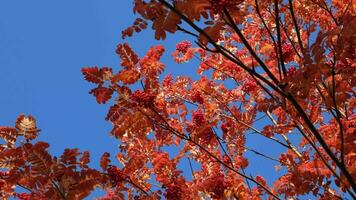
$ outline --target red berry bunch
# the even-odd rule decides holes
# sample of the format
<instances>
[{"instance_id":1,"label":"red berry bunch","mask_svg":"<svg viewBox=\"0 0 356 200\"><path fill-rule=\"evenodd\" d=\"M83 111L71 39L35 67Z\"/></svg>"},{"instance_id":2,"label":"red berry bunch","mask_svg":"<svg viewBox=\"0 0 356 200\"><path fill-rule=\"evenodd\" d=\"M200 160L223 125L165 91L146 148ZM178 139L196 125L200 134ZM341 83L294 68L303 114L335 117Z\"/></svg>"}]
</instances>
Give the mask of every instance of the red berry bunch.
<instances>
[{"instance_id":1,"label":"red berry bunch","mask_svg":"<svg viewBox=\"0 0 356 200\"><path fill-rule=\"evenodd\" d=\"M287 70L287 76L293 76L296 72L296 67L293 66L291 67Z\"/></svg>"},{"instance_id":2,"label":"red berry bunch","mask_svg":"<svg viewBox=\"0 0 356 200\"><path fill-rule=\"evenodd\" d=\"M289 44L286 43L282 45L282 57L285 62L287 60L293 55L294 51L293 47Z\"/></svg>"},{"instance_id":3,"label":"red berry bunch","mask_svg":"<svg viewBox=\"0 0 356 200\"><path fill-rule=\"evenodd\" d=\"M200 92L194 92L194 93L191 98L193 102L198 102L196 103L203 104L204 102L204 101L203 97L202 97Z\"/></svg>"},{"instance_id":4,"label":"red berry bunch","mask_svg":"<svg viewBox=\"0 0 356 200\"><path fill-rule=\"evenodd\" d=\"M253 81L248 81L243 85L242 90L245 92L250 92L256 89L257 88L257 84Z\"/></svg>"},{"instance_id":5,"label":"red berry bunch","mask_svg":"<svg viewBox=\"0 0 356 200\"><path fill-rule=\"evenodd\" d=\"M110 166L108 169L108 175L113 185L116 185L125 180L125 177L122 171L123 170L121 170L115 166Z\"/></svg>"},{"instance_id":6,"label":"red berry bunch","mask_svg":"<svg viewBox=\"0 0 356 200\"><path fill-rule=\"evenodd\" d=\"M185 40L181 42L176 45L176 50L181 53L186 53L188 49L192 46L191 42Z\"/></svg>"},{"instance_id":7,"label":"red berry bunch","mask_svg":"<svg viewBox=\"0 0 356 200\"><path fill-rule=\"evenodd\" d=\"M266 181L263 177L259 176L256 176L256 181L262 185L266 187L267 185ZM263 192L263 188L260 186L258 186L258 190L261 194Z\"/></svg>"},{"instance_id":8,"label":"red berry bunch","mask_svg":"<svg viewBox=\"0 0 356 200\"><path fill-rule=\"evenodd\" d=\"M205 190L209 191L210 195L211 193L211 198L216 199L220 199L224 197L224 191L232 185L224 179L224 174L220 173L215 174L217 175L213 175L210 177L206 178L204 182L203 181L203 186Z\"/></svg>"},{"instance_id":9,"label":"red berry bunch","mask_svg":"<svg viewBox=\"0 0 356 200\"><path fill-rule=\"evenodd\" d=\"M165 87L170 87L172 84L173 78L171 74L170 74L165 77L164 78L162 81L162 85Z\"/></svg>"},{"instance_id":10,"label":"red berry bunch","mask_svg":"<svg viewBox=\"0 0 356 200\"><path fill-rule=\"evenodd\" d=\"M20 194L16 194L16 197L20 200L31 200L32 198L31 199L32 195L31 194L23 193L18 193Z\"/></svg>"},{"instance_id":11,"label":"red berry bunch","mask_svg":"<svg viewBox=\"0 0 356 200\"><path fill-rule=\"evenodd\" d=\"M221 123L221 129L223 133L227 133L229 129L227 123L223 123L222 125Z\"/></svg>"},{"instance_id":12,"label":"red berry bunch","mask_svg":"<svg viewBox=\"0 0 356 200\"><path fill-rule=\"evenodd\" d=\"M230 165L231 162L229 157L227 155L223 155L222 160L225 164Z\"/></svg>"},{"instance_id":13,"label":"red berry bunch","mask_svg":"<svg viewBox=\"0 0 356 200\"><path fill-rule=\"evenodd\" d=\"M205 119L204 115L201 110L196 110L198 111L194 111L192 115L192 117L194 124L200 126L198 125L203 125L201 124L205 123Z\"/></svg>"}]
</instances>

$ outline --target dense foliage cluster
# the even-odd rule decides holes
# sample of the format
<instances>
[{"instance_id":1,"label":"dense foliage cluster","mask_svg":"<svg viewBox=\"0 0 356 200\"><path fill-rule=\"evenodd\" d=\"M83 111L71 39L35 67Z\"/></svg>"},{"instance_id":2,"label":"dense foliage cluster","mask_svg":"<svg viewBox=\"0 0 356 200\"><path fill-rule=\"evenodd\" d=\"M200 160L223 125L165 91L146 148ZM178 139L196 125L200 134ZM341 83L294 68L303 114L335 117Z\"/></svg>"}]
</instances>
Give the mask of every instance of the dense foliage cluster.
<instances>
[{"instance_id":1,"label":"dense foliage cluster","mask_svg":"<svg viewBox=\"0 0 356 200\"><path fill-rule=\"evenodd\" d=\"M116 53L120 56L122 68L118 70L107 67L88 67L81 69L85 79L96 85L90 92L99 104L112 103L106 118L113 126L111 134L121 142L116 158L121 164L113 167L109 153L104 154L100 161L101 170L88 168L89 153L67 148L59 159L47 153L48 144L43 142L30 142L37 137L38 130L32 117L19 116L15 127L0 127L0 136L6 142L1 146L0 165L4 170L0 175L0 197L5 198L13 196L23 199L82 199L98 186L108 192L102 199L240 199L296 199L308 196L319 199L332 199L355 198L356 190L356 130L355 66L356 10L352 0L290 0L286 1L270 0L172 0L134 0L134 12L140 16L132 26L122 32L123 39L152 25L156 39L165 39L168 33L181 32L195 38L195 43L184 41L178 42L172 56L177 63L188 63L193 59L198 59L197 72L199 79L183 76L161 75L166 67L160 60L165 50L161 45L150 48L146 55L139 57L127 43L117 45ZM275 181L257 174L246 174L250 164L246 151L275 163L276 169L284 172ZM272 157L270 152L260 152L252 145L259 145L248 140L253 133L273 147L281 149L277 158ZM172 155L164 150L168 147L177 148L179 153ZM26 189L27 193L16 193L14 185ZM20 143L16 142L19 137L23 138ZM300 139L297 143L291 137Z\"/></svg>"}]
</instances>

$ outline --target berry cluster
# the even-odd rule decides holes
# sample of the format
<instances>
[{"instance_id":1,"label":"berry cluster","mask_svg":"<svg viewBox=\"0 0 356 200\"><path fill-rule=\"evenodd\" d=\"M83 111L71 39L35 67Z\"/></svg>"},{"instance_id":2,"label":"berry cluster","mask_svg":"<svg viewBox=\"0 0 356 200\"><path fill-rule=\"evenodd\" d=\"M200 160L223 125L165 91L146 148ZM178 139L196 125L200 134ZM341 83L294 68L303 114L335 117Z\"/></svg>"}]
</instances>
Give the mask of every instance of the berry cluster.
<instances>
[{"instance_id":1,"label":"berry cluster","mask_svg":"<svg viewBox=\"0 0 356 200\"><path fill-rule=\"evenodd\" d=\"M32 199L32 195L25 193L18 193L20 194L16 194L16 197L20 200L31 200Z\"/></svg>"},{"instance_id":2,"label":"berry cluster","mask_svg":"<svg viewBox=\"0 0 356 200\"><path fill-rule=\"evenodd\" d=\"M173 78L171 74L170 74L165 77L164 78L162 81L162 85L165 87L170 87L172 84Z\"/></svg>"},{"instance_id":3,"label":"berry cluster","mask_svg":"<svg viewBox=\"0 0 356 200\"><path fill-rule=\"evenodd\" d=\"M255 178L257 182L266 187L267 185L266 181L263 177L259 176L255 176L257 177ZM258 190L261 194L263 192L263 188L260 186L258 186Z\"/></svg>"},{"instance_id":4,"label":"berry cluster","mask_svg":"<svg viewBox=\"0 0 356 200\"><path fill-rule=\"evenodd\" d=\"M181 53L186 53L191 46L192 46L191 42L185 40L181 42L176 45L176 50Z\"/></svg>"},{"instance_id":5,"label":"berry cluster","mask_svg":"<svg viewBox=\"0 0 356 200\"><path fill-rule=\"evenodd\" d=\"M293 66L289 68L287 72L287 76L293 76L296 72L296 67Z\"/></svg>"},{"instance_id":6,"label":"berry cluster","mask_svg":"<svg viewBox=\"0 0 356 200\"><path fill-rule=\"evenodd\" d=\"M243 85L242 90L245 92L249 92L253 91L257 88L257 84L253 81L248 81Z\"/></svg>"},{"instance_id":7,"label":"berry cluster","mask_svg":"<svg viewBox=\"0 0 356 200\"><path fill-rule=\"evenodd\" d=\"M199 126L200 125L204 124L205 123L205 119L204 114L201 110L196 110L198 111L194 111L192 115L193 122L194 124Z\"/></svg>"},{"instance_id":8,"label":"berry cluster","mask_svg":"<svg viewBox=\"0 0 356 200\"><path fill-rule=\"evenodd\" d=\"M224 179L224 174L220 173L216 173L218 174L212 175L211 177L205 178L207 179L203 182L204 186L203 186L205 190L209 191L211 198L216 199L222 199L224 196L224 191L232 185Z\"/></svg>"},{"instance_id":9,"label":"berry cluster","mask_svg":"<svg viewBox=\"0 0 356 200\"><path fill-rule=\"evenodd\" d=\"M233 124L229 121L226 122L221 124L221 126L220 126L223 133L226 134L231 130L235 129L233 128Z\"/></svg>"},{"instance_id":10,"label":"berry cluster","mask_svg":"<svg viewBox=\"0 0 356 200\"><path fill-rule=\"evenodd\" d=\"M194 92L194 93L191 98L193 102L198 102L196 103L203 104L204 102L204 98L202 97L200 92Z\"/></svg>"},{"instance_id":11,"label":"berry cluster","mask_svg":"<svg viewBox=\"0 0 356 200\"><path fill-rule=\"evenodd\" d=\"M282 57L284 61L288 61L294 53L294 51L293 47L289 44L286 43L282 45L282 49L283 49L282 53Z\"/></svg>"}]
</instances>

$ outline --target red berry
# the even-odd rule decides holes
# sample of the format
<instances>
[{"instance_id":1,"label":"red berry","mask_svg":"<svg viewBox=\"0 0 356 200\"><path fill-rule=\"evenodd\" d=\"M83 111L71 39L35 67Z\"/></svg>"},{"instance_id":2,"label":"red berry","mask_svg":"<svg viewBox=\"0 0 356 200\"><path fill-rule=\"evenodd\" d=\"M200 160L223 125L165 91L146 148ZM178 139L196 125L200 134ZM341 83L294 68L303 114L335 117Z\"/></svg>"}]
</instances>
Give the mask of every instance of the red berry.
<instances>
[{"instance_id":1,"label":"red berry","mask_svg":"<svg viewBox=\"0 0 356 200\"><path fill-rule=\"evenodd\" d=\"M186 53L188 49L192 46L191 42L185 40L181 42L176 45L176 50L182 53Z\"/></svg>"},{"instance_id":2,"label":"red berry","mask_svg":"<svg viewBox=\"0 0 356 200\"><path fill-rule=\"evenodd\" d=\"M290 76L294 75L296 71L296 67L293 66L289 68L287 72L287 75Z\"/></svg>"},{"instance_id":3,"label":"red berry","mask_svg":"<svg viewBox=\"0 0 356 200\"><path fill-rule=\"evenodd\" d=\"M204 113L203 114L201 110L196 110L198 111L194 111L192 115L193 120L194 124L198 125L198 126L203 124L204 122L205 124L205 120Z\"/></svg>"}]
</instances>

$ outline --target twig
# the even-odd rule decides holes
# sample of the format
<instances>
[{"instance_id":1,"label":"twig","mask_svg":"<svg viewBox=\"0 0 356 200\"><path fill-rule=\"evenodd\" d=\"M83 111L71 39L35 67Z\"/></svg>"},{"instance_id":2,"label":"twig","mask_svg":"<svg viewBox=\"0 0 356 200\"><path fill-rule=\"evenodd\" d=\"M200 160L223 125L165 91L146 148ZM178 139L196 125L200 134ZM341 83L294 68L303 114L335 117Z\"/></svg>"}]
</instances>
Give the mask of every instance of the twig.
<instances>
[{"instance_id":1,"label":"twig","mask_svg":"<svg viewBox=\"0 0 356 200\"><path fill-rule=\"evenodd\" d=\"M281 134L283 138L286 142L292 151L297 155L300 160L302 157L301 153L297 150L295 146L293 145L285 134ZM275 121L273 117L269 111L266 112L266 113L268 117L272 122L275 126L276 127L278 127L278 123Z\"/></svg>"},{"instance_id":2,"label":"twig","mask_svg":"<svg viewBox=\"0 0 356 200\"><path fill-rule=\"evenodd\" d=\"M277 39L279 54L279 59L281 64L284 77L286 76L286 70L284 62L283 54L282 50L281 37L280 26L279 11L278 4L278 0L274 0L275 14L276 29L277 33Z\"/></svg>"}]
</instances>

